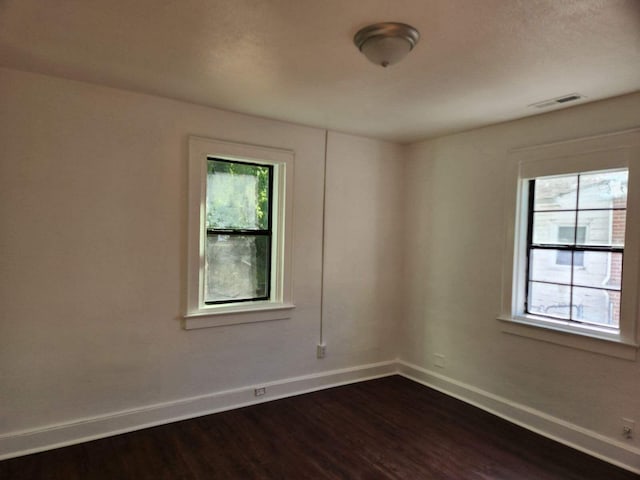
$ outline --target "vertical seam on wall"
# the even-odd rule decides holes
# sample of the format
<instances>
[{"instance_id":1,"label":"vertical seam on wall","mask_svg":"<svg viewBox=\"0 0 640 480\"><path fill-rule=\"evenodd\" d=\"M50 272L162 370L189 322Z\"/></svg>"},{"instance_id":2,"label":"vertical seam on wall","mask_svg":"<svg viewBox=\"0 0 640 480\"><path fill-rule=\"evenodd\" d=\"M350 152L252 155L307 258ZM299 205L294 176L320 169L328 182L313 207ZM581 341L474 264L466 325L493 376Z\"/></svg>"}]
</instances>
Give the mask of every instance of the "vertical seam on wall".
<instances>
[{"instance_id":1,"label":"vertical seam on wall","mask_svg":"<svg viewBox=\"0 0 640 480\"><path fill-rule=\"evenodd\" d=\"M327 179L327 161L328 139L328 130L325 129L324 150L323 186L323 198L322 221L321 271L320 302L320 317L319 340L320 345L324 343L323 336L324 306L324 282L325 260L325 248L326 226L326 201Z\"/></svg>"}]
</instances>

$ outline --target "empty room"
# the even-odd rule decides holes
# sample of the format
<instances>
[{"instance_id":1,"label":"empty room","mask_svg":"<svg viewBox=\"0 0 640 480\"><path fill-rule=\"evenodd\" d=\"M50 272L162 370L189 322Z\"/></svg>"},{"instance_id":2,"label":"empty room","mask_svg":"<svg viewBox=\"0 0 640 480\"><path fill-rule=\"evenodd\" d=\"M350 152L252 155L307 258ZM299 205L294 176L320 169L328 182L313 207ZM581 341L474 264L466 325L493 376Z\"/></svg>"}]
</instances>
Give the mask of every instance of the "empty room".
<instances>
[{"instance_id":1,"label":"empty room","mask_svg":"<svg viewBox=\"0 0 640 480\"><path fill-rule=\"evenodd\" d=\"M89 0L0 0L0 479L247 479L620 480L640 477L640 0Z\"/></svg>"}]
</instances>

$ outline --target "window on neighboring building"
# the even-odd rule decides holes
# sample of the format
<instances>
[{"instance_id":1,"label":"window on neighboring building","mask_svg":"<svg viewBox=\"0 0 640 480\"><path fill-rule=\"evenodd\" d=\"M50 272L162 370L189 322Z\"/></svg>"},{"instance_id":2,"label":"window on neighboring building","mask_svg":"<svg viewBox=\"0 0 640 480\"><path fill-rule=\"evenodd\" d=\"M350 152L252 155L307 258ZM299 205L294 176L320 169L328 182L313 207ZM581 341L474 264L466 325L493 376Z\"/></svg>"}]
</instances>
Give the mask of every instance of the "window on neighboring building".
<instances>
[{"instance_id":1,"label":"window on neighboring building","mask_svg":"<svg viewBox=\"0 0 640 480\"><path fill-rule=\"evenodd\" d=\"M582 226L575 227L571 226L562 226L558 228L558 239L559 243L568 244L572 244L574 240L573 236L575 231L575 242L579 244L583 244L586 237L586 227ZM559 265L584 267L584 251L573 251L566 249L568 250L558 250L556 257L556 264Z\"/></svg>"},{"instance_id":2,"label":"window on neighboring building","mask_svg":"<svg viewBox=\"0 0 640 480\"><path fill-rule=\"evenodd\" d=\"M527 247L528 267L527 271L525 313L575 322L615 328L619 327L628 177L627 170L601 171L529 179L529 197Z\"/></svg>"}]
</instances>

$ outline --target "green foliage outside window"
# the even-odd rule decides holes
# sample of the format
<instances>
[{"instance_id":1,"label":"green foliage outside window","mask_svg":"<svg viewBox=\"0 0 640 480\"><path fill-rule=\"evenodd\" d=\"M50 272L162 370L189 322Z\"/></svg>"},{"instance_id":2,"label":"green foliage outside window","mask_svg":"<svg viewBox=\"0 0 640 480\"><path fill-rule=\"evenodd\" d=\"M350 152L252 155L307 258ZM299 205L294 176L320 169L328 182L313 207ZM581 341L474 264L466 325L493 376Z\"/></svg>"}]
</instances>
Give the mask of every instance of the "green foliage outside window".
<instances>
[{"instance_id":1,"label":"green foliage outside window","mask_svg":"<svg viewBox=\"0 0 640 480\"><path fill-rule=\"evenodd\" d=\"M208 178L217 174L222 174L223 181L214 182L215 186L207 197L207 228L214 229L234 228L236 229L265 230L269 229L269 167L236 162L209 160L208 165Z\"/></svg>"}]
</instances>

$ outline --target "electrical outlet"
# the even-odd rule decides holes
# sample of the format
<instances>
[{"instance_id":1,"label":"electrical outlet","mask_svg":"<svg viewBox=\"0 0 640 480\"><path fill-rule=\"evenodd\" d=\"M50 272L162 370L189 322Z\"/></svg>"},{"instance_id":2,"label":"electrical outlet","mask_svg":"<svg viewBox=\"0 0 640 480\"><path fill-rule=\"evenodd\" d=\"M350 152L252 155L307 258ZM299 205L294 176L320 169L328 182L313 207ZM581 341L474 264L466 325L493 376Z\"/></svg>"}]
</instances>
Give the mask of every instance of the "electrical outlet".
<instances>
[{"instance_id":1,"label":"electrical outlet","mask_svg":"<svg viewBox=\"0 0 640 480\"><path fill-rule=\"evenodd\" d=\"M266 387L260 387L254 389L254 394L256 397L265 395L266 393Z\"/></svg>"},{"instance_id":2,"label":"electrical outlet","mask_svg":"<svg viewBox=\"0 0 640 480\"><path fill-rule=\"evenodd\" d=\"M326 355L326 344L322 343L317 345L317 358L320 359L325 357Z\"/></svg>"},{"instance_id":3,"label":"electrical outlet","mask_svg":"<svg viewBox=\"0 0 640 480\"><path fill-rule=\"evenodd\" d=\"M445 368L445 356L442 354L434 354L434 365L439 368Z\"/></svg>"},{"instance_id":4,"label":"electrical outlet","mask_svg":"<svg viewBox=\"0 0 640 480\"><path fill-rule=\"evenodd\" d=\"M631 419L623 418L622 419L622 436L627 439L632 439L633 437L635 425L635 421Z\"/></svg>"}]
</instances>

